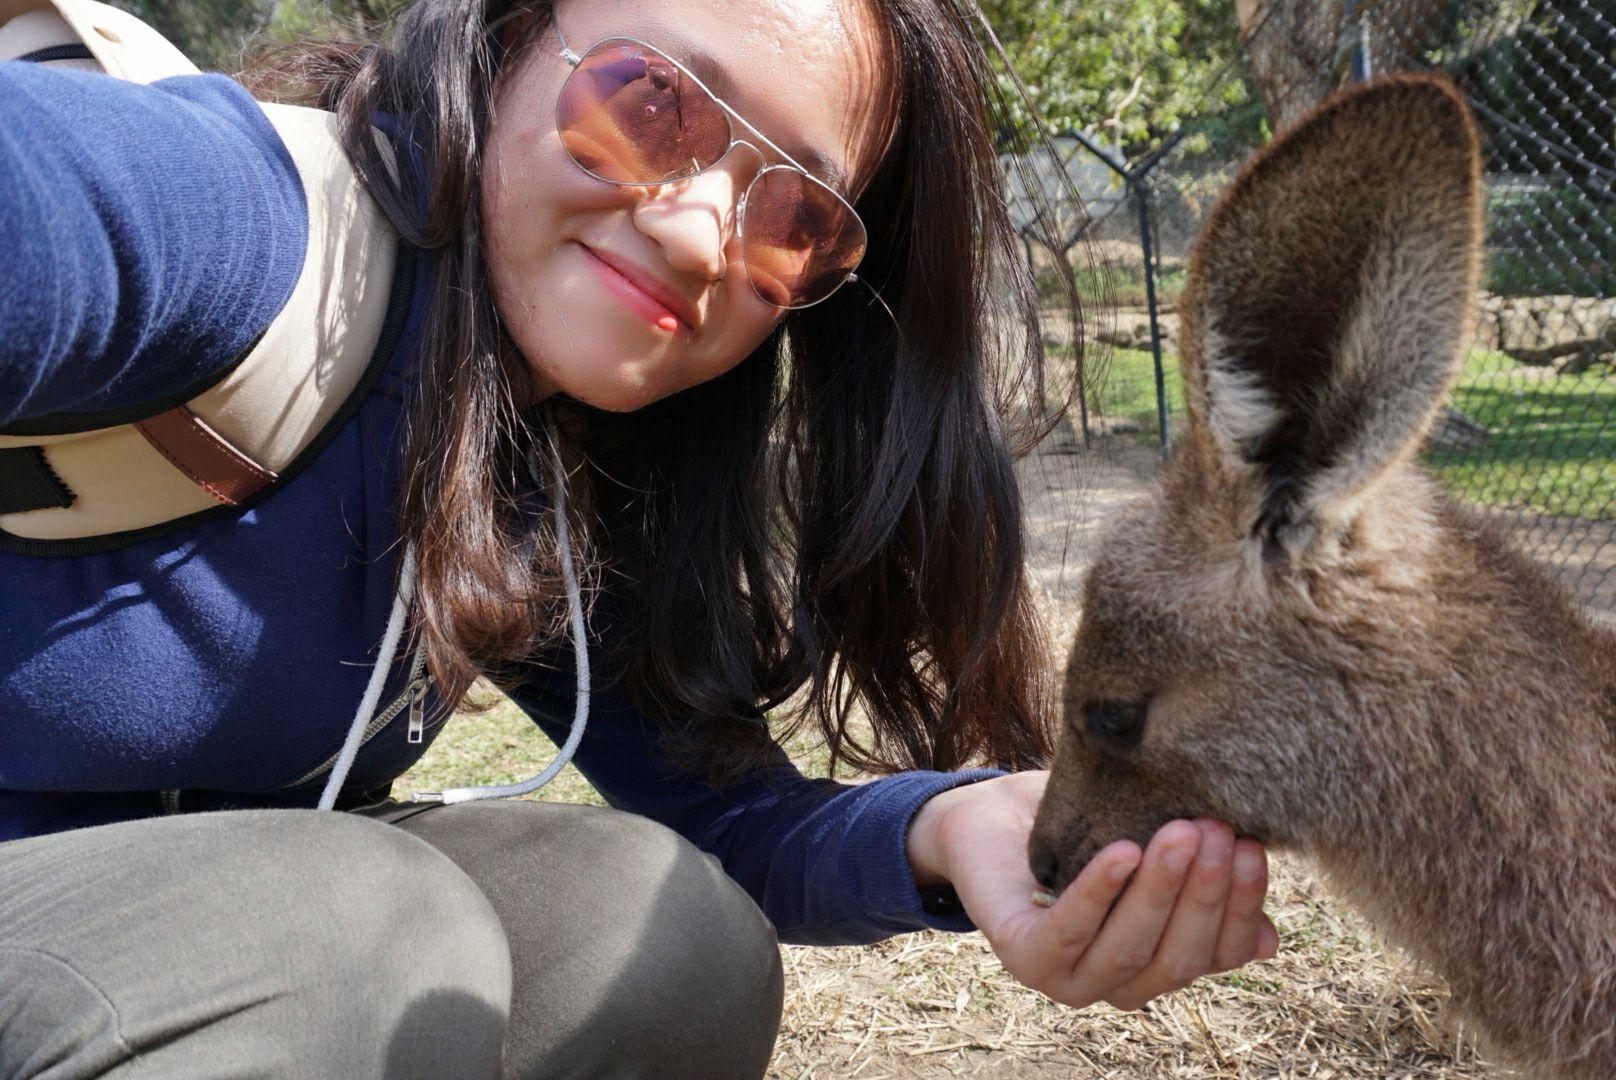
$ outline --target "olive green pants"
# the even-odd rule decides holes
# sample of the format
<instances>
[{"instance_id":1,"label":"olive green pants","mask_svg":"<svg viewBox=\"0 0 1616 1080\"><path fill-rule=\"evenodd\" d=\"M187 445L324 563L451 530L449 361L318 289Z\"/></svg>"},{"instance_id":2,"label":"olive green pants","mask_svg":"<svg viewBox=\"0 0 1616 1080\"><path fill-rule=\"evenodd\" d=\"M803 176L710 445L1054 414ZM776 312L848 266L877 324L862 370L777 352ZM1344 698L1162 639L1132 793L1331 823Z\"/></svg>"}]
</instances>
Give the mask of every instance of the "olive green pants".
<instances>
[{"instance_id":1,"label":"olive green pants","mask_svg":"<svg viewBox=\"0 0 1616 1080\"><path fill-rule=\"evenodd\" d=\"M761 1076L770 1058L782 1008L782 970L773 926L713 859L660 825L627 813L585 806L521 802L425 808L385 803L353 813L271 810L179 814L0 843L0 1077L364 1077Z\"/></svg>"}]
</instances>

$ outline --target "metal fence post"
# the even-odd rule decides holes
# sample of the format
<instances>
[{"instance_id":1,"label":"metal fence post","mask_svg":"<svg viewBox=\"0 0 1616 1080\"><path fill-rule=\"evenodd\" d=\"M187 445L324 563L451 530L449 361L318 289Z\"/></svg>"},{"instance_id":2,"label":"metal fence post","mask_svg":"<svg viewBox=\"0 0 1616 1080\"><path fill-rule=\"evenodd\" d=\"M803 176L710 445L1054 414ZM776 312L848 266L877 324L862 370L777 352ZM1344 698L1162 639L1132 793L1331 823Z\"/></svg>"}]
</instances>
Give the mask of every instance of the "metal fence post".
<instances>
[{"instance_id":1,"label":"metal fence post","mask_svg":"<svg viewBox=\"0 0 1616 1080\"><path fill-rule=\"evenodd\" d=\"M1349 77L1352 82L1365 82L1371 77L1372 71L1367 27L1364 21L1362 12L1358 10L1357 0L1346 0L1344 14L1343 33L1350 42L1349 67Z\"/></svg>"},{"instance_id":2,"label":"metal fence post","mask_svg":"<svg viewBox=\"0 0 1616 1080\"><path fill-rule=\"evenodd\" d=\"M1155 263L1150 224L1148 181L1143 178L1129 181L1137 199L1148 312L1156 392L1159 443L1162 456L1166 457L1169 451L1169 436L1165 382L1158 308L1155 284Z\"/></svg>"}]
</instances>

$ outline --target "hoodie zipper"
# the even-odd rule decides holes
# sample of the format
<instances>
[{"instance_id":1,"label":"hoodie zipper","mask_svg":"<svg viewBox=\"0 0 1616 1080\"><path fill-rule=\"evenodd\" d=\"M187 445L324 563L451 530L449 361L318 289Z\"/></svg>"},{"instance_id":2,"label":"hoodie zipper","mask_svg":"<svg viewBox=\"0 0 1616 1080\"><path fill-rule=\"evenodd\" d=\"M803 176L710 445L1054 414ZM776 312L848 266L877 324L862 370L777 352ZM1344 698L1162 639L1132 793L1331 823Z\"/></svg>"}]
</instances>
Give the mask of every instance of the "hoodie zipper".
<instances>
[{"instance_id":1,"label":"hoodie zipper","mask_svg":"<svg viewBox=\"0 0 1616 1080\"><path fill-rule=\"evenodd\" d=\"M412 660L409 681L403 691L385 707L376 713L364 730L360 744L361 748L392 722L400 712L408 708L407 742L417 744L424 741L424 702L431 684L431 678L426 672L426 653L424 644L417 648ZM340 748L324 762L287 786L293 788L300 787L332 769L341 753Z\"/></svg>"}]
</instances>

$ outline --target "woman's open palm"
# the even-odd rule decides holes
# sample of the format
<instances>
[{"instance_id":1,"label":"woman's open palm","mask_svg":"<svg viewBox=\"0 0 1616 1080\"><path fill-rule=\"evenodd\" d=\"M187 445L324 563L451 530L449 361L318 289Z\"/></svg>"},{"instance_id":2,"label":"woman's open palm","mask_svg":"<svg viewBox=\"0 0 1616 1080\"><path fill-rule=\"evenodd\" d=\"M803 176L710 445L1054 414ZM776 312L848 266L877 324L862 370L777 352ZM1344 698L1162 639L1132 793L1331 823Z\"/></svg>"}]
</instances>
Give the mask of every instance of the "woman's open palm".
<instances>
[{"instance_id":1,"label":"woman's open palm","mask_svg":"<svg viewBox=\"0 0 1616 1080\"><path fill-rule=\"evenodd\" d=\"M932 823L939 858L966 910L1012 976L1061 1003L1081 1008L1102 1000L1134 1010L1156 996L1182 987L1199 977L1274 955L1278 934L1261 910L1267 883L1266 858L1259 843L1235 839L1227 825L1209 821L1174 821L1160 829L1142 854L1132 842L1120 841L1103 849L1048 909L1031 900L1037 886L1027 860L1028 840L1048 772L1016 773L951 790Z\"/></svg>"}]
</instances>

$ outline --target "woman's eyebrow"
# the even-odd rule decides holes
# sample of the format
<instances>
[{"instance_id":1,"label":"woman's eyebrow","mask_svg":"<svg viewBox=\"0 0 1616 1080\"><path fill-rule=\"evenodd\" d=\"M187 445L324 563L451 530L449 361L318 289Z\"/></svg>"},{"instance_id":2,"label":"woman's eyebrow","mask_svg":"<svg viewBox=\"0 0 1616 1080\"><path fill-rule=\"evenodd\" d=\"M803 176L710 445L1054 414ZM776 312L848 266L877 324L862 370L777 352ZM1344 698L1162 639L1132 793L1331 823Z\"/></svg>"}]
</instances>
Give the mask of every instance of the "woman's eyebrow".
<instances>
[{"instance_id":1,"label":"woman's eyebrow","mask_svg":"<svg viewBox=\"0 0 1616 1080\"><path fill-rule=\"evenodd\" d=\"M716 94L750 123L756 123L735 101L739 88L720 60L701 47L675 37L668 53L691 70ZM841 194L850 192L846 170L835 160L813 146L799 143L791 144L768 131L761 131L764 135L788 152L794 160Z\"/></svg>"}]
</instances>

